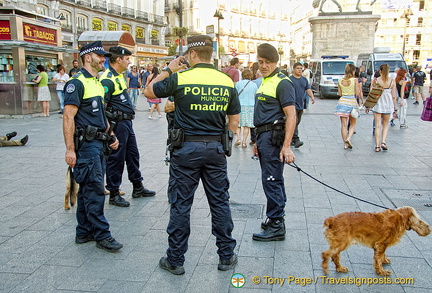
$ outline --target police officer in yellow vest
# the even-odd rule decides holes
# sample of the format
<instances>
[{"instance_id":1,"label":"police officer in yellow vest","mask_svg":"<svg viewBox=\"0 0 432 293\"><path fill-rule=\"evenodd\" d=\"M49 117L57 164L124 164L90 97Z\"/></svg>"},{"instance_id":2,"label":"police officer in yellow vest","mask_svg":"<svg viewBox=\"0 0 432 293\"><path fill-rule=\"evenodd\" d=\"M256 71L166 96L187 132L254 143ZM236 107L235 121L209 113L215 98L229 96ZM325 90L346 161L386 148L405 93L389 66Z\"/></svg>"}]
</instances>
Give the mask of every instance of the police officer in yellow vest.
<instances>
[{"instance_id":1,"label":"police officer in yellow vest","mask_svg":"<svg viewBox=\"0 0 432 293\"><path fill-rule=\"evenodd\" d=\"M107 160L107 169L106 176L107 188L110 192L110 197L109 204L127 208L131 204L121 197L119 192L123 174L125 162L126 161L128 176L133 185L132 197L134 198L155 196L155 192L147 189L142 184L143 178L141 175L139 161L140 157L137 145L136 138L133 128L132 121L135 117L134 107L127 90L127 85L122 73L126 70L130 64L130 56L133 54L128 49L118 46L110 47L109 68L102 75L100 79L105 91L104 101L107 107L106 109L109 122L116 125L114 132L119 141L119 148L111 153Z\"/></svg>"},{"instance_id":2,"label":"police officer in yellow vest","mask_svg":"<svg viewBox=\"0 0 432 293\"><path fill-rule=\"evenodd\" d=\"M171 133L175 133L171 143L175 145L171 158L168 198L171 205L170 214L170 220L167 228L169 248L167 250L167 257L160 258L159 267L177 275L186 273L183 266L188 245L188 240L190 233L190 212L195 191L201 178L209 204L212 217L212 233L216 238L217 252L219 256L218 269L225 271L233 268L237 261L237 255L233 252L237 242L232 236L233 225L229 203L229 183L227 175L227 163L224 150L226 117L227 115L231 131L237 129L239 120L240 104L233 82L229 76L215 69L211 61L213 49L213 42L209 36L200 35L188 38L188 49L184 56L174 59L149 85L145 90L145 96L150 98L174 96L175 109L174 116L174 124ZM185 67L185 58L189 61L192 69L182 71Z\"/></svg>"},{"instance_id":3,"label":"police officer in yellow vest","mask_svg":"<svg viewBox=\"0 0 432 293\"><path fill-rule=\"evenodd\" d=\"M109 148L117 150L119 142L111 131L105 114L104 90L98 79L98 72L104 70L105 56L111 55L103 49L101 42L97 41L83 46L80 51L80 57L84 66L66 84L64 90L65 95L63 123L64 138L66 146L65 162L73 169L74 177L79 186L78 196L76 238L75 243L80 244L96 240L96 247L112 252L119 250L124 246L112 237L109 228L109 224L104 215L104 204L105 200L104 187L104 176L106 165L105 151Z\"/></svg>"},{"instance_id":4,"label":"police officer in yellow vest","mask_svg":"<svg viewBox=\"0 0 432 293\"><path fill-rule=\"evenodd\" d=\"M267 218L262 224L263 231L260 233L253 234L253 240L260 241L268 241L283 240L285 237L284 210L286 201L286 197L283 174L284 164L294 162L295 158L290 146L296 123L295 96L294 86L290 79L280 72L276 65L279 59L278 51L271 44L266 43L259 45L257 50L258 56L258 66L260 71L263 75L262 83L257 92L256 97L254 113L254 123L257 133L257 141L254 149L254 153L259 159L261 168L263 189L267 199L267 208L266 212Z\"/></svg>"}]
</instances>

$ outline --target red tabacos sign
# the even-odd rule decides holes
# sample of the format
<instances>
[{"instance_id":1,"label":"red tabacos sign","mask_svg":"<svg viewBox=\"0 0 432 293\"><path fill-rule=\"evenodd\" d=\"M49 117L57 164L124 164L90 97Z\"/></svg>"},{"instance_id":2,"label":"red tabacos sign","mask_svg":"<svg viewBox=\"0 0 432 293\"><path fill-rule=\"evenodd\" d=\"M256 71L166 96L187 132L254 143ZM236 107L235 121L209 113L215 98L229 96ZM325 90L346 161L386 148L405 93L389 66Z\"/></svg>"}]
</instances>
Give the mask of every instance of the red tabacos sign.
<instances>
[{"instance_id":1,"label":"red tabacos sign","mask_svg":"<svg viewBox=\"0 0 432 293\"><path fill-rule=\"evenodd\" d=\"M23 23L23 30L24 40L30 42L40 43L44 44L57 46L57 30L43 27L31 24L25 23Z\"/></svg>"},{"instance_id":2,"label":"red tabacos sign","mask_svg":"<svg viewBox=\"0 0 432 293\"><path fill-rule=\"evenodd\" d=\"M11 33L10 24L8 20L0 20L0 40L11 40Z\"/></svg>"}]
</instances>

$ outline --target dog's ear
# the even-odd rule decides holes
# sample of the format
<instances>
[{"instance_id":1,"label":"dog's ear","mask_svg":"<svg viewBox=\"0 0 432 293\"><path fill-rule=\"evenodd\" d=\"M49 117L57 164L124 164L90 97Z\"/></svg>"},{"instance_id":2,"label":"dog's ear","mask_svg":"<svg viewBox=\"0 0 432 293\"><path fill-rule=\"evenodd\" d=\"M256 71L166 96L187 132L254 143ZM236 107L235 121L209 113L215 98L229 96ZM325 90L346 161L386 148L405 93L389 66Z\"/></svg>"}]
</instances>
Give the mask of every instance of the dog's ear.
<instances>
[{"instance_id":1,"label":"dog's ear","mask_svg":"<svg viewBox=\"0 0 432 293\"><path fill-rule=\"evenodd\" d=\"M402 216L403 223L405 227L405 230L411 230L411 219L414 215L415 218L415 210L411 207L405 206L407 207L402 207L397 209L396 211Z\"/></svg>"}]
</instances>

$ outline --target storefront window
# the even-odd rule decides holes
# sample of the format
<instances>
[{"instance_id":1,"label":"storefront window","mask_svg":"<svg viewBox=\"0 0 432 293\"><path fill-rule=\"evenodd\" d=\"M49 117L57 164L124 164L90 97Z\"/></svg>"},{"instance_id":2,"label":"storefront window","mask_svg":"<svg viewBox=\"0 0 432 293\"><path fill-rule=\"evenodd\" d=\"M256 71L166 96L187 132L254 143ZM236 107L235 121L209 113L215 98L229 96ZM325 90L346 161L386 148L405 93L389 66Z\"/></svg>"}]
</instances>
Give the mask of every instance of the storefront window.
<instances>
[{"instance_id":1,"label":"storefront window","mask_svg":"<svg viewBox=\"0 0 432 293\"><path fill-rule=\"evenodd\" d=\"M47 74L48 72L49 81L51 81L53 76L56 72L56 67L58 63L58 61L56 57L55 56L51 57L38 56L30 55L26 55L26 67L27 81L30 81L38 75L36 68L37 65L41 65L45 67Z\"/></svg>"},{"instance_id":2,"label":"storefront window","mask_svg":"<svg viewBox=\"0 0 432 293\"><path fill-rule=\"evenodd\" d=\"M13 62L12 55L7 53L1 53L0 51L0 82L14 82L13 67Z\"/></svg>"}]
</instances>

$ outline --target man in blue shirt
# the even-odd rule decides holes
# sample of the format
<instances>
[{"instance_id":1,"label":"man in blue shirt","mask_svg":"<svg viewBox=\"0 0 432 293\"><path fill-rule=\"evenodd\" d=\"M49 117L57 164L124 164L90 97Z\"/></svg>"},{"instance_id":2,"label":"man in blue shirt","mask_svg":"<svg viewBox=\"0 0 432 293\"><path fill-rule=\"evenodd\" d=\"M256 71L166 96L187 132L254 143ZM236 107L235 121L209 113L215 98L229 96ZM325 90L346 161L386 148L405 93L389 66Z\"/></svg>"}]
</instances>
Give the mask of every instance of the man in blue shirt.
<instances>
[{"instance_id":1,"label":"man in blue shirt","mask_svg":"<svg viewBox=\"0 0 432 293\"><path fill-rule=\"evenodd\" d=\"M295 104L297 121L295 130L293 136L291 145L294 145L295 148L298 148L303 145L303 141L300 140L298 134L298 126L300 123L304 108L305 110L306 100L305 93L308 95L313 105L315 101L312 90L308 81L302 74L303 70L303 65L298 62L294 64L292 73L290 76L290 80L293 82L295 90L296 102Z\"/></svg>"}]
</instances>

